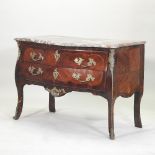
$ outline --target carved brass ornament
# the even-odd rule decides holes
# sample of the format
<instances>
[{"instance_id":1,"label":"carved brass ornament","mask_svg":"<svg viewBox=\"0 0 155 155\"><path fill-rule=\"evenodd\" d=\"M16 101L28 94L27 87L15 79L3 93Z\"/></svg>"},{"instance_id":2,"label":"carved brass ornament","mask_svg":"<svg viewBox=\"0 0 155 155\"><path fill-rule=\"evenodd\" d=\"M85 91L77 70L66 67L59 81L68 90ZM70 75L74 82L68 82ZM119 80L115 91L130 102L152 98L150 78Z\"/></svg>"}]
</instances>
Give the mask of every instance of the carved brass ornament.
<instances>
[{"instance_id":1,"label":"carved brass ornament","mask_svg":"<svg viewBox=\"0 0 155 155\"><path fill-rule=\"evenodd\" d=\"M41 53L36 54L38 53L35 52L32 52L31 51L30 56L33 61L42 61L44 58Z\"/></svg>"},{"instance_id":2,"label":"carved brass ornament","mask_svg":"<svg viewBox=\"0 0 155 155\"><path fill-rule=\"evenodd\" d=\"M74 62L80 66L80 65L84 67L93 66L97 65L95 64L97 63L93 60L95 59L89 58L89 62L88 60L87 65L82 65L82 61L83 63L84 59L80 57L77 58L76 59L75 57Z\"/></svg>"},{"instance_id":3,"label":"carved brass ornament","mask_svg":"<svg viewBox=\"0 0 155 155\"><path fill-rule=\"evenodd\" d=\"M80 80L81 74L79 73L73 73L72 76L75 80L77 80L81 82L85 82L94 81L95 79L96 78L92 76L94 75L88 74L87 75L87 76L85 80Z\"/></svg>"},{"instance_id":4,"label":"carved brass ornament","mask_svg":"<svg viewBox=\"0 0 155 155\"><path fill-rule=\"evenodd\" d=\"M54 54L54 55L56 62L59 60L60 56L59 51L57 49Z\"/></svg>"},{"instance_id":5,"label":"carved brass ornament","mask_svg":"<svg viewBox=\"0 0 155 155\"><path fill-rule=\"evenodd\" d=\"M75 58L74 61L76 63L79 65L81 65L84 60L83 58L77 57L79 58Z\"/></svg>"},{"instance_id":6,"label":"carved brass ornament","mask_svg":"<svg viewBox=\"0 0 155 155\"><path fill-rule=\"evenodd\" d=\"M87 74L86 81L94 81L95 79L96 78L91 75L92 74Z\"/></svg>"},{"instance_id":7,"label":"carved brass ornament","mask_svg":"<svg viewBox=\"0 0 155 155\"><path fill-rule=\"evenodd\" d=\"M59 74L58 70L57 69L56 67L53 72L53 76L55 80L56 80Z\"/></svg>"},{"instance_id":8,"label":"carved brass ornament","mask_svg":"<svg viewBox=\"0 0 155 155\"><path fill-rule=\"evenodd\" d=\"M80 73L73 73L72 76L74 79L79 80L81 75Z\"/></svg>"},{"instance_id":9,"label":"carved brass ornament","mask_svg":"<svg viewBox=\"0 0 155 155\"><path fill-rule=\"evenodd\" d=\"M89 58L89 62L86 64L89 66L93 66L94 65L95 67L96 63L94 60L95 59Z\"/></svg>"},{"instance_id":10,"label":"carved brass ornament","mask_svg":"<svg viewBox=\"0 0 155 155\"><path fill-rule=\"evenodd\" d=\"M55 87L51 89L46 88L46 90L50 93L51 93L52 96L57 97L59 96L67 93L64 89L59 89Z\"/></svg>"},{"instance_id":11,"label":"carved brass ornament","mask_svg":"<svg viewBox=\"0 0 155 155\"><path fill-rule=\"evenodd\" d=\"M43 70L39 67L38 69L33 66L30 66L28 69L29 72L34 76L43 74Z\"/></svg>"}]
</instances>

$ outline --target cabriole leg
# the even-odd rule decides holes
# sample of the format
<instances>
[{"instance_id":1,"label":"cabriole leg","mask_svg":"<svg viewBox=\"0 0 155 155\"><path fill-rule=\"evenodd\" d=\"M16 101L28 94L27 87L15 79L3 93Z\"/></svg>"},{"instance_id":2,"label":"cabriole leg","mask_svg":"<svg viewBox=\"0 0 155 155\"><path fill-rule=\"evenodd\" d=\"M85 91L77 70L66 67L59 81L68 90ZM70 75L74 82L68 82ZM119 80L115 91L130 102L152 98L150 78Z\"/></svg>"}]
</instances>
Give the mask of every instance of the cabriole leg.
<instances>
[{"instance_id":1,"label":"cabriole leg","mask_svg":"<svg viewBox=\"0 0 155 155\"><path fill-rule=\"evenodd\" d=\"M141 118L140 113L140 104L143 93L139 92L136 92L134 95L134 122L136 127L142 128Z\"/></svg>"},{"instance_id":2,"label":"cabriole leg","mask_svg":"<svg viewBox=\"0 0 155 155\"><path fill-rule=\"evenodd\" d=\"M51 112L55 112L56 111L55 108L55 97L50 94L52 93L49 93L49 111Z\"/></svg>"},{"instance_id":3,"label":"cabriole leg","mask_svg":"<svg viewBox=\"0 0 155 155\"><path fill-rule=\"evenodd\" d=\"M18 101L16 109L15 116L13 117L15 120L19 119L20 116L22 111L23 105L23 89L24 85L22 84L17 84L18 100Z\"/></svg>"},{"instance_id":4,"label":"cabriole leg","mask_svg":"<svg viewBox=\"0 0 155 155\"><path fill-rule=\"evenodd\" d=\"M110 99L109 101L108 99L108 121L109 135L110 139L113 139L111 140L115 139L114 128L114 101Z\"/></svg>"}]
</instances>

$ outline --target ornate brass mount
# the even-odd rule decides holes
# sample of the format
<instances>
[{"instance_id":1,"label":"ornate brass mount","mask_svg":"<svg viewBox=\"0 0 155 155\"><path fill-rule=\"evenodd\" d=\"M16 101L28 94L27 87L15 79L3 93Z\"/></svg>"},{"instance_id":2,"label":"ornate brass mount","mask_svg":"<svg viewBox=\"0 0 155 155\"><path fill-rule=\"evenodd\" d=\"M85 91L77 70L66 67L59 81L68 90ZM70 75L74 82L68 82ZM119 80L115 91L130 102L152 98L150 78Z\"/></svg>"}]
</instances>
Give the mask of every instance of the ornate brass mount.
<instances>
[{"instance_id":1,"label":"ornate brass mount","mask_svg":"<svg viewBox=\"0 0 155 155\"><path fill-rule=\"evenodd\" d=\"M55 87L51 89L45 88L49 93L51 93L52 96L57 97L63 95L67 93L64 89L59 89Z\"/></svg>"},{"instance_id":2,"label":"ornate brass mount","mask_svg":"<svg viewBox=\"0 0 155 155\"><path fill-rule=\"evenodd\" d=\"M32 52L31 51L30 56L33 61L43 61L44 59L44 58L41 53L39 53L37 54L36 52Z\"/></svg>"},{"instance_id":3,"label":"ornate brass mount","mask_svg":"<svg viewBox=\"0 0 155 155\"><path fill-rule=\"evenodd\" d=\"M81 82L85 82L94 81L95 79L96 78L92 76L94 75L88 74L87 75L87 76L85 80L80 80L81 74L79 73L73 73L72 76L73 78Z\"/></svg>"},{"instance_id":4,"label":"ornate brass mount","mask_svg":"<svg viewBox=\"0 0 155 155\"><path fill-rule=\"evenodd\" d=\"M54 54L54 55L56 62L60 59L60 55L58 50L56 50Z\"/></svg>"},{"instance_id":5,"label":"ornate brass mount","mask_svg":"<svg viewBox=\"0 0 155 155\"><path fill-rule=\"evenodd\" d=\"M56 80L59 74L58 70L57 69L56 67L53 72L53 76L55 80Z\"/></svg>"},{"instance_id":6,"label":"ornate brass mount","mask_svg":"<svg viewBox=\"0 0 155 155\"><path fill-rule=\"evenodd\" d=\"M28 69L29 72L34 76L43 74L43 70L39 67L38 69L33 66L30 66Z\"/></svg>"},{"instance_id":7,"label":"ornate brass mount","mask_svg":"<svg viewBox=\"0 0 155 155\"><path fill-rule=\"evenodd\" d=\"M95 63L94 59L90 58L88 59L89 61L88 60L87 65L83 65L82 62L83 64L84 59L80 57L77 58L76 59L75 57L74 62L80 66L80 65L84 67L95 66L96 65L96 61Z\"/></svg>"}]
</instances>

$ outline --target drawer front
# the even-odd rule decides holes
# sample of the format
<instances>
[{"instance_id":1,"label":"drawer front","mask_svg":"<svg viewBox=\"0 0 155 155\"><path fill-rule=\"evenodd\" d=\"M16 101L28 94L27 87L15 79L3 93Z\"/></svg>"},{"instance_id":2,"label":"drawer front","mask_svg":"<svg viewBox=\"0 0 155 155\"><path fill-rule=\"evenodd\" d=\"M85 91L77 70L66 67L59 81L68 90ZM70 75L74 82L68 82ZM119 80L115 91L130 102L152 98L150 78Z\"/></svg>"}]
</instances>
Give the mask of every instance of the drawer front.
<instances>
[{"instance_id":1,"label":"drawer front","mask_svg":"<svg viewBox=\"0 0 155 155\"><path fill-rule=\"evenodd\" d=\"M54 81L53 75L52 77L51 74L53 71L51 67L49 66L43 65L32 63L23 63L19 64L19 73L18 71L19 77L21 77L28 80L34 81L45 82Z\"/></svg>"},{"instance_id":2,"label":"drawer front","mask_svg":"<svg viewBox=\"0 0 155 155\"><path fill-rule=\"evenodd\" d=\"M37 48L26 48L23 53L22 56L22 61L28 62L32 62L48 65L55 66L57 62L59 55L58 50L56 50L52 49L47 51L48 50L44 50Z\"/></svg>"},{"instance_id":3,"label":"drawer front","mask_svg":"<svg viewBox=\"0 0 155 155\"><path fill-rule=\"evenodd\" d=\"M45 50L34 48L26 48L23 53L22 56L22 60L26 62L33 62L47 65L60 67L71 68L88 69L93 70L106 71L107 69L108 57L108 53L102 51L102 52L93 52L86 50L81 51L75 50L76 51L70 50L65 50L49 49Z\"/></svg>"},{"instance_id":4,"label":"drawer front","mask_svg":"<svg viewBox=\"0 0 155 155\"><path fill-rule=\"evenodd\" d=\"M79 69L63 68L56 68L55 71L57 73L55 79L56 83L61 83L69 85L71 84L75 86L78 85L85 86L89 87L98 86L103 82L101 81L105 81L105 77L104 73L100 71L96 71L83 69Z\"/></svg>"},{"instance_id":5,"label":"drawer front","mask_svg":"<svg viewBox=\"0 0 155 155\"><path fill-rule=\"evenodd\" d=\"M63 68L59 68L61 67L55 68L55 67L37 64L29 63L21 63L19 67L19 76L20 76L25 79L38 82L50 82L63 85L74 86L79 86L83 88L88 87L88 88L92 88L96 86L98 86L102 84L102 87L105 83L105 72L89 70L85 69L79 69Z\"/></svg>"},{"instance_id":6,"label":"drawer front","mask_svg":"<svg viewBox=\"0 0 155 155\"><path fill-rule=\"evenodd\" d=\"M105 71L107 68L108 58L108 54L106 53L100 52L80 51L73 51L61 50L61 54L59 62L62 66L69 68L76 68L87 69L96 70Z\"/></svg>"}]
</instances>

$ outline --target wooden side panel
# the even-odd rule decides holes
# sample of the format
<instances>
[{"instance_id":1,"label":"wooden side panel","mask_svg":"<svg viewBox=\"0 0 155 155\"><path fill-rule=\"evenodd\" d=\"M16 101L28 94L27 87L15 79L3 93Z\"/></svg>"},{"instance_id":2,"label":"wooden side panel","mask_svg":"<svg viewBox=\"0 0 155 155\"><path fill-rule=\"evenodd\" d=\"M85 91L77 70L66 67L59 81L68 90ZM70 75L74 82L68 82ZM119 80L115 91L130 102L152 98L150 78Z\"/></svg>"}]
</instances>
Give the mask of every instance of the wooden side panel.
<instances>
[{"instance_id":1,"label":"wooden side panel","mask_svg":"<svg viewBox=\"0 0 155 155\"><path fill-rule=\"evenodd\" d=\"M140 88L142 84L141 81L142 77L141 73L143 69L142 64L144 63L142 57L143 53L144 55L144 50L142 50L142 46L140 45L141 46L128 47L120 48L116 53L115 60L114 80L115 85L115 95L117 96L121 96L126 97L131 96L134 92L139 91Z\"/></svg>"}]
</instances>

